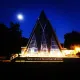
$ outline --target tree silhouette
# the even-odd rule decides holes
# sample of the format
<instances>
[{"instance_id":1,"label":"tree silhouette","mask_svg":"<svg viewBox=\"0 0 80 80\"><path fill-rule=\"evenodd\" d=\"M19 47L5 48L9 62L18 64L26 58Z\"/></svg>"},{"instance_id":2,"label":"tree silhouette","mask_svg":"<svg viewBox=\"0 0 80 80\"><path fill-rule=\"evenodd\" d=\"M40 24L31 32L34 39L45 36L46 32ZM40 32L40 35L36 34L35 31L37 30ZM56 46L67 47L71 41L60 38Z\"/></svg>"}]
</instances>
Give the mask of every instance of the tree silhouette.
<instances>
[{"instance_id":1,"label":"tree silhouette","mask_svg":"<svg viewBox=\"0 0 80 80\"><path fill-rule=\"evenodd\" d=\"M80 53L79 51L76 55L79 57L80 57Z\"/></svg>"},{"instance_id":2,"label":"tree silhouette","mask_svg":"<svg viewBox=\"0 0 80 80\"><path fill-rule=\"evenodd\" d=\"M8 39L9 29L6 27L7 26L2 23L0 23L0 54L2 55L6 55L7 54L9 50L7 46L8 45L7 41L8 43Z\"/></svg>"},{"instance_id":3,"label":"tree silhouette","mask_svg":"<svg viewBox=\"0 0 80 80\"><path fill-rule=\"evenodd\" d=\"M9 43L10 41L9 45L10 43L10 53L15 53L20 52L21 46L21 40L22 34L21 36L22 33L20 29L20 25L17 23L14 24L12 21L10 24L10 32L9 36L10 38Z\"/></svg>"},{"instance_id":4,"label":"tree silhouette","mask_svg":"<svg viewBox=\"0 0 80 80\"><path fill-rule=\"evenodd\" d=\"M70 49L71 44L72 45L76 45L80 44L80 32L73 31L70 33L68 33L64 35L64 39L65 39L64 43L64 47Z\"/></svg>"},{"instance_id":5,"label":"tree silhouette","mask_svg":"<svg viewBox=\"0 0 80 80\"><path fill-rule=\"evenodd\" d=\"M22 47L26 46L28 42L28 38L22 37L21 40L21 45Z\"/></svg>"},{"instance_id":6,"label":"tree silhouette","mask_svg":"<svg viewBox=\"0 0 80 80\"><path fill-rule=\"evenodd\" d=\"M20 53L21 49L21 46L26 46L28 41L28 39L23 37L22 36L22 32L20 28L20 25L17 23L15 23L11 22L10 24L10 28L8 28L5 24L1 23L0 24L0 56L8 56L14 53Z\"/></svg>"}]
</instances>

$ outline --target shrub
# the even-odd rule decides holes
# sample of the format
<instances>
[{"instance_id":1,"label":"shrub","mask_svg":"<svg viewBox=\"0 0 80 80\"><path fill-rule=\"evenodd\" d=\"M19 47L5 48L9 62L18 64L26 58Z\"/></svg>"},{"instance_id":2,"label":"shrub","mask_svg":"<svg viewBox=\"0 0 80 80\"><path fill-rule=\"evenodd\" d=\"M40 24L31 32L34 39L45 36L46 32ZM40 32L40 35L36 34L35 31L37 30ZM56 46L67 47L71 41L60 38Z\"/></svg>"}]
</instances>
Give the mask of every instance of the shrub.
<instances>
[{"instance_id":1,"label":"shrub","mask_svg":"<svg viewBox=\"0 0 80 80\"><path fill-rule=\"evenodd\" d=\"M80 57L80 53L79 51L76 55L79 57Z\"/></svg>"}]
</instances>

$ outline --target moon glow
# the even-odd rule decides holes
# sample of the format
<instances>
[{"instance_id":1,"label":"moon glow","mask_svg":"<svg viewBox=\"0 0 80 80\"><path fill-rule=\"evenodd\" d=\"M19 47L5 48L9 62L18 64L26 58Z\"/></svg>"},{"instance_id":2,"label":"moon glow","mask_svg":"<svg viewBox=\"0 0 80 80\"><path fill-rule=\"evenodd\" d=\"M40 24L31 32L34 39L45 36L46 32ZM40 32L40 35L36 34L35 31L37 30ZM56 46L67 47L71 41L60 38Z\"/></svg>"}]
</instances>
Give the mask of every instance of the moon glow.
<instances>
[{"instance_id":1,"label":"moon glow","mask_svg":"<svg viewBox=\"0 0 80 80\"><path fill-rule=\"evenodd\" d=\"M22 14L18 14L17 17L19 20L23 20L23 15Z\"/></svg>"}]
</instances>

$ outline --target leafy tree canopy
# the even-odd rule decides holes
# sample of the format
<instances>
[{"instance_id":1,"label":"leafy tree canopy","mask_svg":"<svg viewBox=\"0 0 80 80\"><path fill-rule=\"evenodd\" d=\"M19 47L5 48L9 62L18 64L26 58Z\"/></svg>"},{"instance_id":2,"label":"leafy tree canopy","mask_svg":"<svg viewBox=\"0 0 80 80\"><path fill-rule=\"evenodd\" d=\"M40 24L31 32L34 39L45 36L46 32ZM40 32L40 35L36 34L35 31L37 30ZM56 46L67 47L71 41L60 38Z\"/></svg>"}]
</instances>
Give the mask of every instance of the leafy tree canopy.
<instances>
[{"instance_id":1,"label":"leafy tree canopy","mask_svg":"<svg viewBox=\"0 0 80 80\"><path fill-rule=\"evenodd\" d=\"M27 40L27 38L23 38L22 35L22 31L21 31L19 23L16 23L10 22L10 28L8 28L5 24L1 23L0 24L0 55L5 56L11 55L11 54L15 53L19 53L21 50L21 46L25 45L23 44L27 45L28 38Z\"/></svg>"},{"instance_id":2,"label":"leafy tree canopy","mask_svg":"<svg viewBox=\"0 0 80 80\"><path fill-rule=\"evenodd\" d=\"M73 45L79 45L80 43L80 32L73 31L70 33L66 33L64 36L65 41L64 42L64 47L70 49L70 46Z\"/></svg>"}]
</instances>

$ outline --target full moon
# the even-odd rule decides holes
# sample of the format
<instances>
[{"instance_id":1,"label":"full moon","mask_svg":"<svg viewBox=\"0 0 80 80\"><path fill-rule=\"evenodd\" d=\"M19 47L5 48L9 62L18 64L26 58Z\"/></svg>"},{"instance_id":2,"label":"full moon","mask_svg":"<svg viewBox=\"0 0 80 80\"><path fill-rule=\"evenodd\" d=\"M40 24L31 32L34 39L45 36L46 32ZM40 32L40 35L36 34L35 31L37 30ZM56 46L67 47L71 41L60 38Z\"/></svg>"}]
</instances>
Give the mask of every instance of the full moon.
<instances>
[{"instance_id":1,"label":"full moon","mask_svg":"<svg viewBox=\"0 0 80 80\"><path fill-rule=\"evenodd\" d=\"M22 14L18 14L17 17L19 20L23 20L23 15Z\"/></svg>"}]
</instances>

